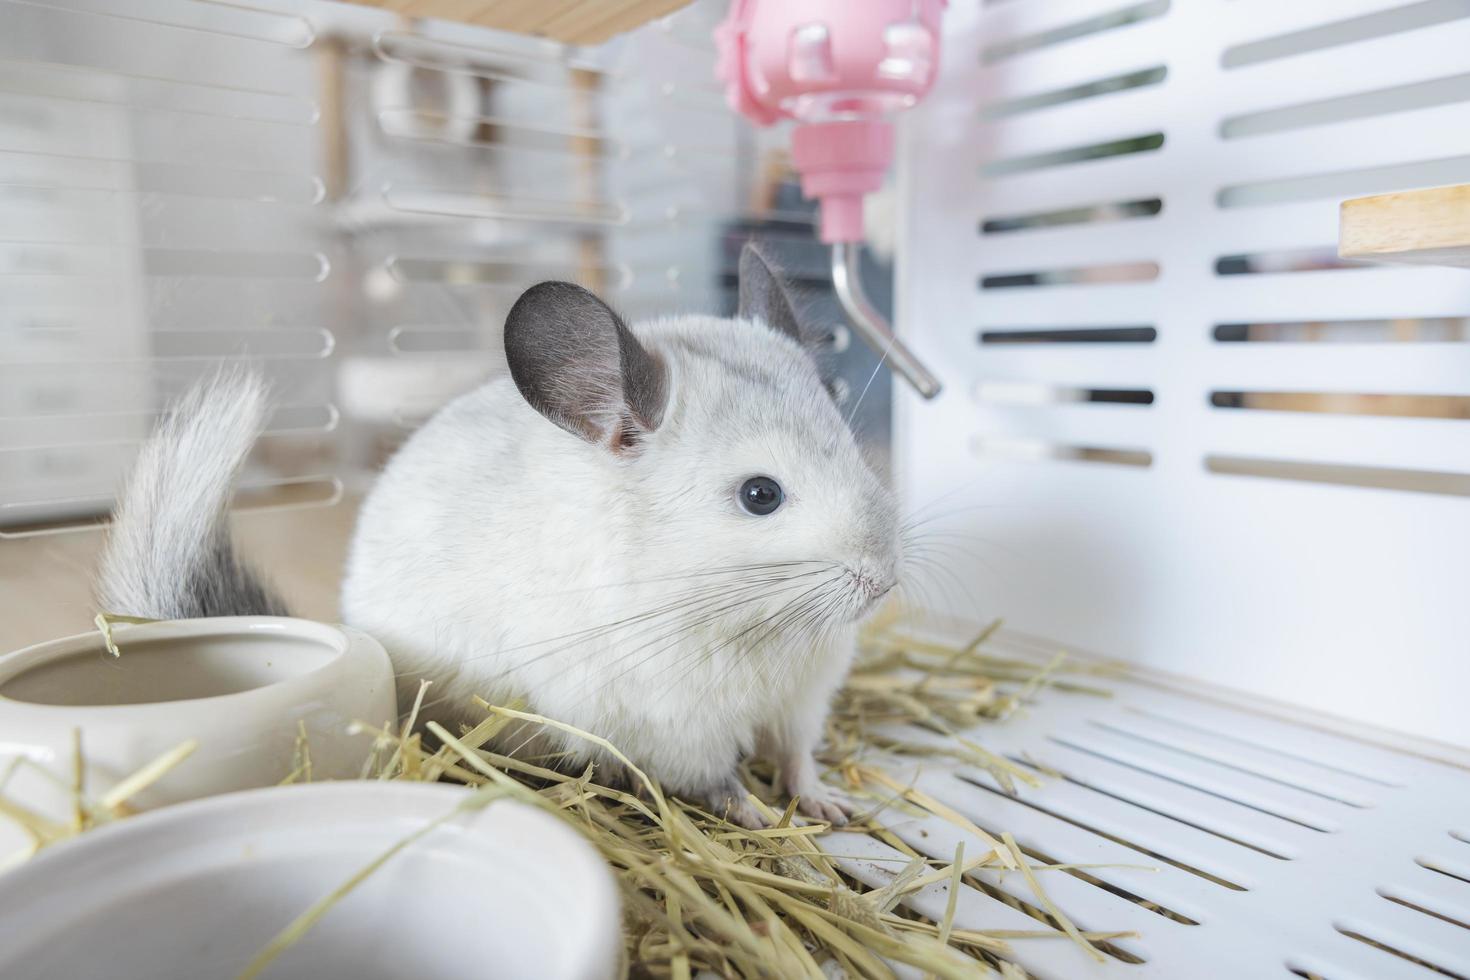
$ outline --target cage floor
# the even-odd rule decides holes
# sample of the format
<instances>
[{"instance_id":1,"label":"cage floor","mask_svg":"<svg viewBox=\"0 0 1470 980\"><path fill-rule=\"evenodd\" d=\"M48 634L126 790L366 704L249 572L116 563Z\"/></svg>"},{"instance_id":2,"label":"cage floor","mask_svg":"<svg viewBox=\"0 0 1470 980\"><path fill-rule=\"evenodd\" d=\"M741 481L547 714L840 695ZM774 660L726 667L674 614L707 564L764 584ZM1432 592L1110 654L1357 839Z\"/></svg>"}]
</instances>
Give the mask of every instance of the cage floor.
<instances>
[{"instance_id":1,"label":"cage floor","mask_svg":"<svg viewBox=\"0 0 1470 980\"><path fill-rule=\"evenodd\" d=\"M1082 931L1137 933L1105 943L1097 960L1069 940L1016 940L1013 961L1036 977L1238 978L1316 976L1331 980L1424 980L1438 976L1470 978L1470 769L1464 751L1357 731L1280 707L1143 674L1087 679L1111 697L1044 689L1013 717L966 733L984 747L1035 769L1043 784L1008 795L987 772L931 760L907 774L917 786L994 835L1009 830L1033 861L1093 867L1039 872L1042 886ZM983 870L971 874L957 903L955 928L1035 931L1039 923L997 895L1038 904L1021 873ZM827 845L850 874L874 886L887 883L908 859L877 840L858 834L832 834ZM986 846L949 821L904 819L893 812L886 821L907 846L947 864L962 839L970 856L984 853ZM936 883L911 896L914 910L936 918L945 914L949 885ZM1012 635L1002 643L1019 656L1046 659L1039 644ZM924 738L908 728L905 740Z\"/></svg>"}]
</instances>

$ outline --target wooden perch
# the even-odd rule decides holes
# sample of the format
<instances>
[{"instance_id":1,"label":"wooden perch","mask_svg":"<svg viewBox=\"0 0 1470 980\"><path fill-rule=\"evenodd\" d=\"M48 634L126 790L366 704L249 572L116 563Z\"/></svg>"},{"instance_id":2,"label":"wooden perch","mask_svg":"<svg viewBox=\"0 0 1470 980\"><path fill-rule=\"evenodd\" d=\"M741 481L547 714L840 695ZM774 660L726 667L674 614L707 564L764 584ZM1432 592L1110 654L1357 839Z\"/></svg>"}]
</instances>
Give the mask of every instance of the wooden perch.
<instances>
[{"instance_id":1,"label":"wooden perch","mask_svg":"<svg viewBox=\"0 0 1470 980\"><path fill-rule=\"evenodd\" d=\"M1391 263L1424 264L1470 268L1470 183L1366 197L1345 201L1340 208L1339 254L1342 258Z\"/></svg>"}]
</instances>

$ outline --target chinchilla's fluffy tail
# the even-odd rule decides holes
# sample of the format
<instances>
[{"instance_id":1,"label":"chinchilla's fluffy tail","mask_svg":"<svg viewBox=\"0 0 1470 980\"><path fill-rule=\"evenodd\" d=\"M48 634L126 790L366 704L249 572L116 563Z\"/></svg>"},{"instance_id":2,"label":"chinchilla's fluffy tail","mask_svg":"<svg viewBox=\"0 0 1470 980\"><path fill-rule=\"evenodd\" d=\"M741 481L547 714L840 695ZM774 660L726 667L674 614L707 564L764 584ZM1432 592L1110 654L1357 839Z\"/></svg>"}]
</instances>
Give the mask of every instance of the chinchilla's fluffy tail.
<instances>
[{"instance_id":1,"label":"chinchilla's fluffy tail","mask_svg":"<svg viewBox=\"0 0 1470 980\"><path fill-rule=\"evenodd\" d=\"M101 609L110 613L158 619L172 619L250 614L287 615L286 608L235 555L226 516L234 479L264 423L268 390L259 375L231 370L204 380L180 397L144 445L118 503L102 559L96 590Z\"/></svg>"}]
</instances>

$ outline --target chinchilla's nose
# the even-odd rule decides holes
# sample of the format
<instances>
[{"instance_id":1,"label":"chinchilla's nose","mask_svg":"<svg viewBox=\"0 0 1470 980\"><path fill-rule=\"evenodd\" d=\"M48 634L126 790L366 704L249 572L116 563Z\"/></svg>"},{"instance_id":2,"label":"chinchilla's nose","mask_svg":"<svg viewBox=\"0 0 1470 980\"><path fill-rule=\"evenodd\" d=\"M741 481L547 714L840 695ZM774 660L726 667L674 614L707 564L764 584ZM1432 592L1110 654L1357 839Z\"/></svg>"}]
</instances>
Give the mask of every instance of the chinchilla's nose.
<instances>
[{"instance_id":1,"label":"chinchilla's nose","mask_svg":"<svg viewBox=\"0 0 1470 980\"><path fill-rule=\"evenodd\" d=\"M854 584L870 599L877 599L891 591L897 585L897 565L896 556L889 554L866 555L848 566L848 573Z\"/></svg>"},{"instance_id":2,"label":"chinchilla's nose","mask_svg":"<svg viewBox=\"0 0 1470 980\"><path fill-rule=\"evenodd\" d=\"M842 549L846 554L844 563L854 581L870 598L876 598L892 590L897 583L900 564L900 550L896 501L891 492L868 473L868 479L860 481L851 490L849 518Z\"/></svg>"}]
</instances>

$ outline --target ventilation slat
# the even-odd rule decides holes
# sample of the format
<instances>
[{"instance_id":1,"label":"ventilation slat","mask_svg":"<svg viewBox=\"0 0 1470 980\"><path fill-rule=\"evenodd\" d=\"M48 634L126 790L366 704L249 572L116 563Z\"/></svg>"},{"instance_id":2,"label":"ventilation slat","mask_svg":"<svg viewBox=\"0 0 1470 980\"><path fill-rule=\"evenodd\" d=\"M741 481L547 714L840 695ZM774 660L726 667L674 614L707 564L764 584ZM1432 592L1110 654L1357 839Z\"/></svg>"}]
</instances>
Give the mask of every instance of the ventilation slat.
<instances>
[{"instance_id":1,"label":"ventilation slat","mask_svg":"<svg viewBox=\"0 0 1470 980\"><path fill-rule=\"evenodd\" d=\"M996 119L1029 112L1042 112L1052 105L1068 105L1075 99L1096 100L1121 91L1157 84L1168 74L1158 55L1125 48L1100 53L1101 63L1093 61L1073 65L1074 73L1070 80L1042 86L1028 74L1007 71L989 72L985 78L980 113L982 119Z\"/></svg>"},{"instance_id":2,"label":"ventilation slat","mask_svg":"<svg viewBox=\"0 0 1470 980\"><path fill-rule=\"evenodd\" d=\"M1106 376L1114 387L1136 389L1148 389L1157 369L1157 357L1150 345L1071 345L1064 351L1050 349L1051 345L1025 345L1002 349L976 347L967 352L979 369L983 364L983 380L994 382L1015 381L1074 387L1094 387L1097 378Z\"/></svg>"},{"instance_id":3,"label":"ventilation slat","mask_svg":"<svg viewBox=\"0 0 1470 980\"><path fill-rule=\"evenodd\" d=\"M1151 344L1157 339L1157 330L1150 325L1136 324L1127 326L1065 326L1051 325L1036 327L997 327L980 329L977 338L980 344L1014 349L1018 346L1041 344Z\"/></svg>"},{"instance_id":4,"label":"ventilation slat","mask_svg":"<svg viewBox=\"0 0 1470 980\"><path fill-rule=\"evenodd\" d=\"M323 287L319 282L303 280L228 279L155 277L132 283L111 279L102 281L94 292L79 293L62 277L29 277L6 280L8 307L0 312L0 323L12 314L55 326L116 321L119 304L133 304L153 329L195 329L202 323L229 325L242 329L268 324L311 326L322 314Z\"/></svg>"},{"instance_id":5,"label":"ventilation slat","mask_svg":"<svg viewBox=\"0 0 1470 980\"><path fill-rule=\"evenodd\" d=\"M1015 798L1029 806L1034 806L1086 828L1092 828L1122 842L1149 850L1246 888L1253 889L1275 863L1290 856L1292 849L1284 842L1270 837L1253 839L1245 844L1226 827L1210 819L1209 813L1186 807L1165 808L1161 799L1145 791L1135 792L1135 782L1125 773L1110 772L1107 784L1099 783L1108 793L1055 777L1047 777L1043 793L1019 787ZM1033 745L1029 754L1043 769L1055 767L1069 776L1077 762L1079 777L1090 775L1088 759L1060 746L1042 742Z\"/></svg>"},{"instance_id":6,"label":"ventilation slat","mask_svg":"<svg viewBox=\"0 0 1470 980\"><path fill-rule=\"evenodd\" d=\"M1325 171L1318 169L1315 159L1310 167L1288 175L1222 185L1214 195L1221 208L1253 208L1327 199L1371 196L1379 192L1431 187L1443 184L1457 184L1470 179L1470 156L1459 155L1434 159L1397 162L1384 165Z\"/></svg>"},{"instance_id":7,"label":"ventilation slat","mask_svg":"<svg viewBox=\"0 0 1470 980\"><path fill-rule=\"evenodd\" d=\"M200 30L190 30L121 17L111 17L19 0L0 0L0 12L7 29L0 33L0 58L86 66L126 74L170 79L283 95L293 90L291 80L300 77L300 52L294 47Z\"/></svg>"},{"instance_id":8,"label":"ventilation slat","mask_svg":"<svg viewBox=\"0 0 1470 980\"><path fill-rule=\"evenodd\" d=\"M1163 209L1163 201L1157 197L1141 199L1083 203L1069 206L1057 207L1026 213L991 213L980 222L980 234L985 235L1012 234L1016 232L1091 225L1156 217Z\"/></svg>"},{"instance_id":9,"label":"ventilation slat","mask_svg":"<svg viewBox=\"0 0 1470 980\"><path fill-rule=\"evenodd\" d=\"M1470 74L1456 74L1390 87L1383 87L1313 102L1290 104L1262 111L1233 116L1222 121L1220 133L1226 139L1249 138L1271 133L1313 128L1357 119L1377 117L1470 101Z\"/></svg>"},{"instance_id":10,"label":"ventilation slat","mask_svg":"<svg viewBox=\"0 0 1470 980\"><path fill-rule=\"evenodd\" d=\"M1470 420L1383 419L1360 417L1332 418L1296 413L1228 411L1215 410L1204 422L1201 433L1213 453L1230 456L1248 456L1260 453L1263 446L1269 445L1272 457L1314 463L1356 464L1393 469L1470 473Z\"/></svg>"},{"instance_id":11,"label":"ventilation slat","mask_svg":"<svg viewBox=\"0 0 1470 980\"><path fill-rule=\"evenodd\" d=\"M1028 229L998 237L983 236L977 271L980 275L1002 274L1025 269L1079 268L1161 260L1166 257L1169 230L1153 220L1110 221L1055 228Z\"/></svg>"},{"instance_id":12,"label":"ventilation slat","mask_svg":"<svg viewBox=\"0 0 1470 980\"><path fill-rule=\"evenodd\" d=\"M104 246L12 242L0 244L0 277L80 280L125 278L137 272L149 277L184 278L232 278L321 282L331 269L325 255L318 253L157 248L129 249Z\"/></svg>"},{"instance_id":13,"label":"ventilation slat","mask_svg":"<svg viewBox=\"0 0 1470 980\"><path fill-rule=\"evenodd\" d=\"M953 771L963 779L955 786L945 785L955 777L931 764L924 767L925 787L937 795L943 795L981 824L1013 828L1026 839L1020 843L1034 846L1056 860L1077 863L1120 866L1092 869L1089 873L1140 896L1150 896L1175 911L1202 922L1213 918L1222 901L1228 903L1232 894L1244 890L1242 885L1222 878L1217 871L1193 865L1165 849L1145 822L1139 825L1139 832L1124 840L1114 840L1103 826L1083 826L1008 796L988 774L967 768ZM910 725L890 732L901 741L948 747L947 739ZM1036 773L1045 787L1038 799L1048 800L1066 786L1045 773Z\"/></svg>"},{"instance_id":14,"label":"ventilation slat","mask_svg":"<svg viewBox=\"0 0 1470 980\"><path fill-rule=\"evenodd\" d=\"M1111 94L1105 107L1088 99L1055 106L1044 111L988 120L980 126L977 136L995 158L1022 157L1080 145L1102 143L1138 135L1131 131L1133 122L1160 118L1172 94L1160 86L1146 86Z\"/></svg>"},{"instance_id":15,"label":"ventilation slat","mask_svg":"<svg viewBox=\"0 0 1470 980\"><path fill-rule=\"evenodd\" d=\"M148 348L140 349L136 337L121 337L104 329L83 330L70 327L19 330L10 344L0 351L0 364L25 364L145 361L151 359L162 361L197 359L223 360L266 359L317 359L329 356L335 345L335 338L329 331L309 328L280 330L248 330L151 331L147 334Z\"/></svg>"},{"instance_id":16,"label":"ventilation slat","mask_svg":"<svg viewBox=\"0 0 1470 980\"><path fill-rule=\"evenodd\" d=\"M30 242L42 247L65 246L87 249L102 245L177 250L185 249L254 251L293 250L300 247L299 225L313 219L307 208L283 203L212 199L164 194L119 195L112 191L48 191L49 202L29 208L10 206L6 190L0 187L0 205L10 240ZM281 191L298 197L298 204L310 205L320 186L314 178L280 182ZM98 220L110 206L131 203L137 210L136 217L119 215L116 221Z\"/></svg>"},{"instance_id":17,"label":"ventilation slat","mask_svg":"<svg viewBox=\"0 0 1470 980\"><path fill-rule=\"evenodd\" d=\"M0 59L0 89L33 97L43 97L129 106L148 111L165 111L191 115L228 117L243 120L301 126L313 125L318 116L317 105L308 97L217 86L102 70L81 64L57 65L19 59Z\"/></svg>"},{"instance_id":18,"label":"ventilation slat","mask_svg":"<svg viewBox=\"0 0 1470 980\"><path fill-rule=\"evenodd\" d=\"M35 115L45 120L45 125L32 128L10 127L3 147L10 152L111 160L126 151L125 161L272 173L293 172L310 173L309 140L304 138L301 127L191 116L184 125L177 119L162 119L122 107L61 102L0 94L0 111L9 117ZM123 151L123 145L137 148Z\"/></svg>"},{"instance_id":19,"label":"ventilation slat","mask_svg":"<svg viewBox=\"0 0 1470 980\"><path fill-rule=\"evenodd\" d=\"M1239 688L1192 685L1184 690L1146 677L1137 682L1119 681L1121 710L1181 726L1197 726L1218 737L1230 737L1285 753L1328 769L1337 768L1356 777L1391 788L1402 788L1413 773L1423 780L1434 780L1447 764L1470 772L1470 755L1440 744L1430 751L1423 742L1389 731L1349 722L1341 717L1319 717L1300 713L1288 717L1281 710L1240 695ZM1049 653L1055 653L1057 644L1008 629L1001 632L995 642L1003 650L1029 651L1044 664ZM1414 507L1416 517L1423 512Z\"/></svg>"},{"instance_id":20,"label":"ventilation slat","mask_svg":"<svg viewBox=\"0 0 1470 980\"><path fill-rule=\"evenodd\" d=\"M1339 928L1360 934L1464 977L1470 977L1470 942L1465 929L1393 903L1381 900L1375 894L1372 905L1365 909L1361 906L1356 914L1339 917L1333 923Z\"/></svg>"},{"instance_id":21,"label":"ventilation slat","mask_svg":"<svg viewBox=\"0 0 1470 980\"><path fill-rule=\"evenodd\" d=\"M1457 138L1470 123L1470 103L1459 103L1258 136L1249 140L1228 140L1219 145L1217 164L1233 186L1251 181L1323 173L1332 174L1461 157L1467 152L1464 140ZM1284 166L1282 161L1315 161L1321 170L1307 169L1302 163ZM1371 178L1364 177L1365 194L1375 193ZM1406 189L1401 185L1385 187L1384 191ZM1323 197L1344 196L1331 189Z\"/></svg>"},{"instance_id":22,"label":"ventilation slat","mask_svg":"<svg viewBox=\"0 0 1470 980\"><path fill-rule=\"evenodd\" d=\"M244 144L266 142L273 153L263 157L258 166L269 167L280 150L269 143L282 135L292 137L311 124L309 119L260 119L243 116L223 105L215 112L176 109L168 104L151 104L144 100L128 101L120 95L113 100L102 100L89 94L61 94L36 85L22 85L4 90L3 102L11 119L37 118L66 119L66 129L78 128L74 135L89 145L99 131L126 131L145 148L167 147L172 140L199 154L215 152L216 160L203 157L186 162L208 162L220 166L231 166L228 157L221 156L209 142L239 134ZM182 139L178 129L186 125L199 140L196 146ZM15 144L18 132L7 132L7 148L22 148ZM115 88L131 88L131 79L121 78ZM44 139L57 140L57 132L47 130Z\"/></svg>"},{"instance_id":23,"label":"ventilation slat","mask_svg":"<svg viewBox=\"0 0 1470 980\"><path fill-rule=\"evenodd\" d=\"M1139 936L1116 939L1113 944L1148 961L1152 957L1148 939L1158 932L1190 928L1142 908L1118 896L1059 871L1037 872L1046 891L1082 930L1135 931ZM946 773L932 772L919 776L919 787L997 837L1003 830L997 823L996 797L963 782ZM985 846L976 838L947 823L939 822L922 828L901 823L893 831L911 847L938 860L954 853L957 842L964 841L967 852ZM997 889L1028 903L1040 904L1021 875L982 869L975 871L975 877ZM1014 830L1018 845L1024 848L1031 844L1023 826ZM1094 869L1101 879L1109 875L1108 869Z\"/></svg>"},{"instance_id":24,"label":"ventilation slat","mask_svg":"<svg viewBox=\"0 0 1470 980\"><path fill-rule=\"evenodd\" d=\"M1123 27L1093 32L1069 41L1029 49L1026 53L994 60L994 56L981 55L981 84L989 77L1000 77L1023 68L1032 88L1051 88L1078 83L1080 70L1085 66L1103 76L1116 73L1129 63L1117 55L1120 49L1131 52L1161 50L1161 39L1166 37L1166 15L1142 20ZM980 51L998 45L1012 46L1019 40L1032 38L1043 30L1072 27L1090 18L1074 16L1075 5L1021 3L1016 6L1017 11L1030 7L1033 15L1048 18L1054 26L1018 33L1012 30L996 36L981 32ZM1108 6L1102 14L1137 6L1150 0L1133 3L1125 1ZM1125 38L1129 43L1119 45L1119 37Z\"/></svg>"},{"instance_id":25,"label":"ventilation slat","mask_svg":"<svg viewBox=\"0 0 1470 980\"><path fill-rule=\"evenodd\" d=\"M112 500L111 493L85 493L61 498L49 483L45 495L35 500L11 500L8 492L0 504L0 539L20 539L81 530L94 530L105 525L107 512ZM302 476L261 482L246 480L238 485L231 507L240 510L279 510L334 506L343 499L344 487L340 478L325 474L310 474Z\"/></svg>"},{"instance_id":26,"label":"ventilation slat","mask_svg":"<svg viewBox=\"0 0 1470 980\"><path fill-rule=\"evenodd\" d=\"M1146 406L1093 403L1064 406L1004 406L981 404L975 407L975 430L980 433L1012 439L1081 446L1150 448L1158 443L1160 427L1156 415Z\"/></svg>"},{"instance_id":27,"label":"ventilation slat","mask_svg":"<svg viewBox=\"0 0 1470 980\"><path fill-rule=\"evenodd\" d=\"M1083 727L1079 725L1061 729L1052 735L1052 739L1076 751L1170 782L1186 789L1203 793L1228 801L1225 810L1232 815L1238 812L1232 804L1311 830L1327 833L1338 832L1349 814L1319 797L1294 788L1207 760L1186 756L1168 746L1111 732L1094 726Z\"/></svg>"},{"instance_id":28,"label":"ventilation slat","mask_svg":"<svg viewBox=\"0 0 1470 980\"><path fill-rule=\"evenodd\" d=\"M1349 272L1218 279L1207 265L1214 282L1209 285L1215 320L1234 322L1261 322L1401 317L1405 315L1432 316L1464 316L1466 296L1470 296L1470 272L1455 269L1367 267ZM1412 378L1401 381L1392 372L1376 381L1344 376L1341 380L1325 368L1331 361L1322 361L1323 367L1294 375L1298 378L1319 376L1332 379L1334 385L1365 390L1375 387L1411 385L1403 390L1416 390ZM1285 349L1270 358L1258 358L1255 362L1265 371L1291 356ZM1291 388L1291 381L1278 386Z\"/></svg>"},{"instance_id":29,"label":"ventilation slat","mask_svg":"<svg viewBox=\"0 0 1470 980\"><path fill-rule=\"evenodd\" d=\"M1301 57L1288 51L1315 50L1339 45L1358 46L1374 43L1376 38L1401 30L1417 30L1443 24L1465 14L1461 0L1296 0L1289 4L1275 4L1258 0L1239 0L1222 6L1214 20L1228 50L1244 43L1270 49L1254 51L1248 56L1236 55L1231 62L1270 63L1261 57ZM1290 36L1291 40L1284 44L1280 39Z\"/></svg>"},{"instance_id":30,"label":"ventilation slat","mask_svg":"<svg viewBox=\"0 0 1470 980\"><path fill-rule=\"evenodd\" d=\"M1013 213L1045 210L1069 205L1077 200L1080 189L1099 200L1125 200L1154 196L1169 183L1167 165L1161 153L1155 151L1134 153L997 176L992 175L973 178L982 212ZM1157 132L1144 125L1131 132L1133 136L1141 137Z\"/></svg>"},{"instance_id":31,"label":"ventilation slat","mask_svg":"<svg viewBox=\"0 0 1470 980\"><path fill-rule=\"evenodd\" d=\"M0 452L24 448L37 448L68 444L94 444L106 442L136 442L162 415L156 412L102 413L86 415L45 415L25 417L0 417ZM264 430L266 434L327 432L336 427L339 415L335 407L329 404L284 406L273 413Z\"/></svg>"},{"instance_id":32,"label":"ventilation slat","mask_svg":"<svg viewBox=\"0 0 1470 980\"><path fill-rule=\"evenodd\" d=\"M1335 243L1322 229L1336 227L1338 204L1337 199L1327 198L1318 200L1291 201L1271 204L1268 210L1251 206L1220 209L1214 214L1216 233L1212 240L1221 255L1275 249L1294 249L1312 242L1321 249L1335 251ZM1268 214L1270 220L1261 220Z\"/></svg>"},{"instance_id":33,"label":"ventilation slat","mask_svg":"<svg viewBox=\"0 0 1470 980\"><path fill-rule=\"evenodd\" d=\"M310 21L299 13L235 4L217 6L190 0L151 0L147 2L119 3L114 0L50 0L52 6L88 13L109 22L135 22L210 36L240 38L299 49L309 46L316 38Z\"/></svg>"},{"instance_id":34,"label":"ventilation slat","mask_svg":"<svg viewBox=\"0 0 1470 980\"><path fill-rule=\"evenodd\" d=\"M1261 355L1258 349L1268 345L1222 344L1203 379L1207 386L1197 404L1208 405L1208 390L1238 386L1242 378L1249 378L1253 387L1263 390L1290 390L1306 377L1331 377L1335 391L1386 391L1413 394L1470 394L1470 345L1342 345L1330 344L1270 345L1270 352ZM1454 440L1455 426L1438 426L1435 431ZM1358 419L1354 423L1375 421L1412 424L1412 420L1380 420ZM1312 420L1280 419L1288 425Z\"/></svg>"},{"instance_id":35,"label":"ventilation slat","mask_svg":"<svg viewBox=\"0 0 1470 980\"><path fill-rule=\"evenodd\" d=\"M1106 18L1120 11L1138 8L1148 0L1071 0L1064 4L1034 3L1027 0L1014 0L1004 3L988 5L981 15L982 35L987 41L1006 41L1092 22L1100 18ZM1142 13L1146 13L1166 4L1147 7Z\"/></svg>"},{"instance_id":36,"label":"ventilation slat","mask_svg":"<svg viewBox=\"0 0 1470 980\"><path fill-rule=\"evenodd\" d=\"M1390 879L1378 889L1381 895L1398 898L1470 926L1470 884L1418 866L1414 866L1401 875ZM1470 942L1470 933L1465 939Z\"/></svg>"},{"instance_id":37,"label":"ventilation slat","mask_svg":"<svg viewBox=\"0 0 1470 980\"><path fill-rule=\"evenodd\" d=\"M1245 803L1210 793L1206 789L1169 780L1167 766L1155 765L1146 770L1130 763L1129 753L1110 750L1107 754L1076 747L1080 744L1049 739L1037 757L1042 763L1051 765L1094 792L1109 795L1220 836L1236 844L1279 859L1290 859L1298 853L1303 841L1325 831L1252 808Z\"/></svg>"},{"instance_id":38,"label":"ventilation slat","mask_svg":"<svg viewBox=\"0 0 1470 980\"><path fill-rule=\"evenodd\" d=\"M1309 975L1314 974L1324 980L1445 980L1441 976L1384 950L1364 944L1345 936L1328 926L1323 926L1326 936L1314 938L1315 953L1292 955L1287 962Z\"/></svg>"},{"instance_id":39,"label":"ventilation slat","mask_svg":"<svg viewBox=\"0 0 1470 980\"><path fill-rule=\"evenodd\" d=\"M468 189L388 185L382 189L382 202L390 209L408 214L470 219L491 219L526 222L561 222L590 225L615 225L627 220L627 209L621 202L562 199L538 199L517 195L481 195Z\"/></svg>"},{"instance_id":40,"label":"ventilation slat","mask_svg":"<svg viewBox=\"0 0 1470 980\"><path fill-rule=\"evenodd\" d=\"M1154 403L1154 394L1150 389L1043 385L1032 383L992 382L981 380L972 387L972 394L979 405L1002 411L1011 408L1057 407L1062 412L1074 406L1146 407Z\"/></svg>"},{"instance_id":41,"label":"ventilation slat","mask_svg":"<svg viewBox=\"0 0 1470 980\"><path fill-rule=\"evenodd\" d=\"M982 176L992 178L1032 172L1044 172L1090 164L1099 161L1127 159L1140 154L1156 153L1163 148L1166 138L1162 131L1145 129L1141 131L1109 131L1100 138L1044 144L1022 152L998 152L980 166Z\"/></svg>"},{"instance_id":42,"label":"ventilation slat","mask_svg":"<svg viewBox=\"0 0 1470 980\"><path fill-rule=\"evenodd\" d=\"M1167 850L1164 844L1143 839L1143 834L1127 839L1126 844L1110 838L1102 828L1088 829L1060 817L1031 807L1005 793L991 775L970 768L964 771L966 782L954 788L930 787L935 792L943 792L964 804L962 809L981 823L1015 829L1019 843L1036 848L1061 862L1098 865L1088 873L1142 896L1153 898L1176 912L1200 922L1208 921L1220 905L1244 887L1220 877L1205 868L1192 867ZM1139 918L1140 927L1146 934L1153 923ZM1052 778L1040 775L1045 784Z\"/></svg>"},{"instance_id":43,"label":"ventilation slat","mask_svg":"<svg viewBox=\"0 0 1470 980\"><path fill-rule=\"evenodd\" d=\"M1167 745L1202 759L1209 759L1291 785L1306 791L1359 808L1373 806L1384 788L1374 783L1325 770L1264 749L1256 749L1225 739L1212 739L1189 730L1152 721L1145 716L1130 716L1113 717L1101 723L1107 731L1122 732L1147 739L1156 744Z\"/></svg>"},{"instance_id":44,"label":"ventilation slat","mask_svg":"<svg viewBox=\"0 0 1470 980\"><path fill-rule=\"evenodd\" d=\"M1052 108L1069 106L1079 102L1137 90L1160 84L1167 78L1167 66L1161 64L1138 70L1095 78L1080 84L1001 101L988 100L981 112L981 118L987 120L1007 118L1026 113L1045 111Z\"/></svg>"},{"instance_id":45,"label":"ventilation slat","mask_svg":"<svg viewBox=\"0 0 1470 980\"><path fill-rule=\"evenodd\" d=\"M978 277L971 277L972 315L982 314L986 321L1011 325L1027 322L1076 321L1080 309L1085 311L1087 318L1101 324L1113 323L1151 317L1162 301L1159 290L1151 283L1074 284L1049 288L980 290ZM1007 351L1007 375L1019 369L1019 363L1036 364L1044 371L1049 358L1032 356L1034 351ZM1094 355L1115 358L1121 364L1139 363L1140 351L1092 351ZM1137 377L1119 379L1124 386L1136 386ZM1054 376L1042 374L1035 380L1058 381ZM1078 383L1088 383L1095 379L1079 379Z\"/></svg>"},{"instance_id":46,"label":"ventilation slat","mask_svg":"<svg viewBox=\"0 0 1470 980\"><path fill-rule=\"evenodd\" d=\"M907 855L865 834L836 833L823 839L823 849L836 856L837 866L871 888L884 887L911 859ZM983 930L1013 930L1028 932L1047 929L1045 925L1019 911L972 888L965 887L956 903L955 924L960 928ZM1060 976L1078 975L1090 971L1110 976L1108 964L1099 964L1071 942L1052 940L1034 941L1014 940L1015 960L1040 973L1051 971ZM977 856L985 851L978 839L966 847L967 857L975 847ZM929 887L947 896L947 885L938 884ZM952 851L941 859L946 865L954 858Z\"/></svg>"},{"instance_id":47,"label":"ventilation slat","mask_svg":"<svg viewBox=\"0 0 1470 980\"><path fill-rule=\"evenodd\" d=\"M1243 323L1216 323L1212 332L1217 343L1351 344L1454 344L1470 340L1470 318L1400 316L1392 318Z\"/></svg>"},{"instance_id":48,"label":"ventilation slat","mask_svg":"<svg viewBox=\"0 0 1470 980\"><path fill-rule=\"evenodd\" d=\"M1361 743L1353 743L1297 725L1285 725L1260 715L1234 712L1207 704L1171 705L1166 703L1145 708L1130 705L1126 718L1146 721L1170 736L1201 737L1213 744L1231 745L1252 753L1298 764L1302 771L1335 774L1371 787L1393 789L1403 785L1391 772L1393 758ZM1354 765L1347 769L1340 760L1345 754L1351 756Z\"/></svg>"},{"instance_id":49,"label":"ventilation slat","mask_svg":"<svg viewBox=\"0 0 1470 980\"><path fill-rule=\"evenodd\" d=\"M1448 856L1442 852L1437 853L1421 853L1415 859L1415 863L1420 867L1451 880L1470 885L1470 861L1466 861L1462 856Z\"/></svg>"},{"instance_id":50,"label":"ventilation slat","mask_svg":"<svg viewBox=\"0 0 1470 980\"><path fill-rule=\"evenodd\" d=\"M324 190L321 182L313 173L202 167L91 156L59 156L54 154L0 151L0 181L7 186L8 206L25 202L39 209L43 204L62 212L89 200L101 218L107 205L135 197L140 204L161 201L195 202L201 199L238 200L271 208L286 205L310 205L320 203Z\"/></svg>"},{"instance_id":51,"label":"ventilation slat","mask_svg":"<svg viewBox=\"0 0 1470 980\"><path fill-rule=\"evenodd\" d=\"M1434 28L1446 43L1428 47L1414 34L1391 35L1371 42L1371 59L1357 45L1332 48L1289 59L1261 64L1228 75L1229 85L1222 86L1223 114L1227 117L1339 97L1458 74L1466 70L1461 52L1470 44L1470 18Z\"/></svg>"}]
</instances>

